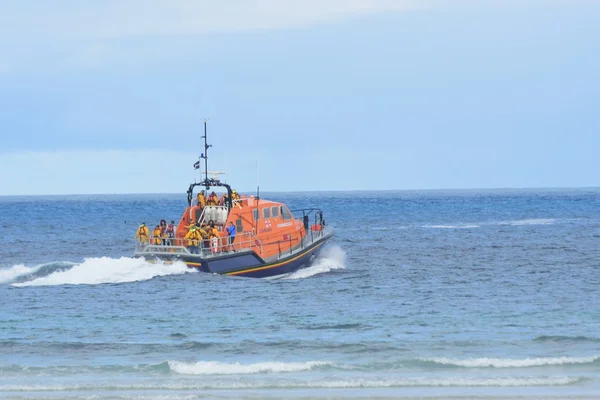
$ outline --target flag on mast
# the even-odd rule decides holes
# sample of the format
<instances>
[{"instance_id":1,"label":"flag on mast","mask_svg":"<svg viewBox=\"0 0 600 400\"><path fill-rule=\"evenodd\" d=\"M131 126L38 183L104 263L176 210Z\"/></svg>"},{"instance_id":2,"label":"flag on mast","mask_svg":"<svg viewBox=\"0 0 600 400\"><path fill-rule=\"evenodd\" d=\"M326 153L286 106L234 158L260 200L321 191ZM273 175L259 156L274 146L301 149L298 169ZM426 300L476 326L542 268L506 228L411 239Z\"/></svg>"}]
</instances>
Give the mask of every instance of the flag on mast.
<instances>
[{"instance_id":1,"label":"flag on mast","mask_svg":"<svg viewBox=\"0 0 600 400\"><path fill-rule=\"evenodd\" d=\"M200 168L200 161L196 161L193 165L194 169L196 170Z\"/></svg>"}]
</instances>

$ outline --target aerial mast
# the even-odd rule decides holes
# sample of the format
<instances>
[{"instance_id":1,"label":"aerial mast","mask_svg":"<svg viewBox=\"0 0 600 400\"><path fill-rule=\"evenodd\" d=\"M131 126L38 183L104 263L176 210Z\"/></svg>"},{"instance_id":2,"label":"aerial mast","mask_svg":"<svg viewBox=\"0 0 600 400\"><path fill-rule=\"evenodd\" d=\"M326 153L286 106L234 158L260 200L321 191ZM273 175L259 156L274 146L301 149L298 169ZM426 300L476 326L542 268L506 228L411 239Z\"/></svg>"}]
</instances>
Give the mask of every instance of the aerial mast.
<instances>
[{"instance_id":1,"label":"aerial mast","mask_svg":"<svg viewBox=\"0 0 600 400\"><path fill-rule=\"evenodd\" d=\"M208 161L208 157L207 152L209 147L213 146L212 145L208 145L207 140L207 121L208 120L204 119L204 134L202 137L204 140L204 153L200 156L205 159L204 160L205 168L204 167L205 175L205 180L204 182L207 190L209 190L208 181L208 167L207 165Z\"/></svg>"}]
</instances>

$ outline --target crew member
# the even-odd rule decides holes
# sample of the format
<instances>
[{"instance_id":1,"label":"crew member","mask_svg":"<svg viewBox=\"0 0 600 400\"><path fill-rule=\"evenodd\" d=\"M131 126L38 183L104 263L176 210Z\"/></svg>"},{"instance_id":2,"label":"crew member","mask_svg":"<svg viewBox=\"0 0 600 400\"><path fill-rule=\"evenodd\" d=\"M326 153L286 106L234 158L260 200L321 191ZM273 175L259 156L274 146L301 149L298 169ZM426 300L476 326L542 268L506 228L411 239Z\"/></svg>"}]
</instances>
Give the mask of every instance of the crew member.
<instances>
[{"instance_id":1,"label":"crew member","mask_svg":"<svg viewBox=\"0 0 600 400\"><path fill-rule=\"evenodd\" d=\"M218 203L218 198L215 192L213 191L209 196L206 202L206 205L211 206L216 206Z\"/></svg>"},{"instance_id":2,"label":"crew member","mask_svg":"<svg viewBox=\"0 0 600 400\"><path fill-rule=\"evenodd\" d=\"M218 242L219 240L219 236L220 236L217 228L213 225L209 228L208 234L210 238L211 248L212 253L214 254L218 252L219 250L219 246Z\"/></svg>"},{"instance_id":3,"label":"crew member","mask_svg":"<svg viewBox=\"0 0 600 400\"><path fill-rule=\"evenodd\" d=\"M236 234L236 227L234 223L230 221L229 225L226 229L228 234L228 251L235 251L233 248L233 244L235 240Z\"/></svg>"},{"instance_id":4,"label":"crew member","mask_svg":"<svg viewBox=\"0 0 600 400\"><path fill-rule=\"evenodd\" d=\"M204 190L201 190L197 195L197 200L198 204L196 204L202 208L206 205L206 201L204 193Z\"/></svg>"},{"instance_id":5,"label":"crew member","mask_svg":"<svg viewBox=\"0 0 600 400\"><path fill-rule=\"evenodd\" d=\"M220 203L221 206L225 206L227 205L228 195L227 193L224 193L221 198Z\"/></svg>"},{"instance_id":6,"label":"crew member","mask_svg":"<svg viewBox=\"0 0 600 400\"><path fill-rule=\"evenodd\" d=\"M190 253L195 254L199 254L198 243L199 238L200 240L200 234L197 227L195 225L190 228L190 229L184 238L189 240L187 242Z\"/></svg>"},{"instance_id":7,"label":"crew member","mask_svg":"<svg viewBox=\"0 0 600 400\"><path fill-rule=\"evenodd\" d=\"M194 225L195 227L194 221L193 223L193 219L189 218L188 221L187 226L186 224L186 229L188 229L188 232Z\"/></svg>"},{"instance_id":8,"label":"crew member","mask_svg":"<svg viewBox=\"0 0 600 400\"><path fill-rule=\"evenodd\" d=\"M140 244L143 246L143 245L148 243L149 241L149 229L144 222L138 228L137 233L136 231L135 239L139 239Z\"/></svg>"},{"instance_id":9,"label":"crew member","mask_svg":"<svg viewBox=\"0 0 600 400\"><path fill-rule=\"evenodd\" d=\"M169 244L169 241L167 240L168 236L167 229L168 229L167 225L166 220L162 219L160 222L160 227L161 233L160 235L162 239L162 245L165 246Z\"/></svg>"},{"instance_id":10,"label":"crew member","mask_svg":"<svg viewBox=\"0 0 600 400\"><path fill-rule=\"evenodd\" d=\"M176 230L174 221L172 220L168 226L167 229L167 235L169 239L167 242L168 245L172 245L174 244L175 232Z\"/></svg>"},{"instance_id":11,"label":"crew member","mask_svg":"<svg viewBox=\"0 0 600 400\"><path fill-rule=\"evenodd\" d=\"M232 190L232 198L233 206L238 206L240 209L242 205L242 203L240 200L240 197L236 190Z\"/></svg>"},{"instance_id":12,"label":"crew member","mask_svg":"<svg viewBox=\"0 0 600 400\"><path fill-rule=\"evenodd\" d=\"M160 226L158 225L157 224L152 233L153 238L153 242L152 243L156 245L160 245L162 241L162 231Z\"/></svg>"}]
</instances>

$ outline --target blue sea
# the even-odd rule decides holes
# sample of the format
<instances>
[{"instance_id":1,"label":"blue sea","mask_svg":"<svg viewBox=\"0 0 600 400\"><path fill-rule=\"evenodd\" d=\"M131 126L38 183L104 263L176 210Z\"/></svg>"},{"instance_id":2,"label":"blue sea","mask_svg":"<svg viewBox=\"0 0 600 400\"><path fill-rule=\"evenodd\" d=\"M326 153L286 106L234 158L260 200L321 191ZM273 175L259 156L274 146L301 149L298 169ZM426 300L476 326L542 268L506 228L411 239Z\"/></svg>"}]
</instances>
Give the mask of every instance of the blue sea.
<instances>
[{"instance_id":1,"label":"blue sea","mask_svg":"<svg viewBox=\"0 0 600 400\"><path fill-rule=\"evenodd\" d=\"M181 264L163 265L132 258L134 232L141 221L153 226L161 219L178 221L186 204L186 194L0 197L0 398L29 399L366 398L538 399L600 398L600 189L564 190L424 191L380 192L271 193L264 197L285 202L293 209L321 206L328 224L336 228L336 235L313 266L278 281L227 277L194 272Z\"/></svg>"}]
</instances>

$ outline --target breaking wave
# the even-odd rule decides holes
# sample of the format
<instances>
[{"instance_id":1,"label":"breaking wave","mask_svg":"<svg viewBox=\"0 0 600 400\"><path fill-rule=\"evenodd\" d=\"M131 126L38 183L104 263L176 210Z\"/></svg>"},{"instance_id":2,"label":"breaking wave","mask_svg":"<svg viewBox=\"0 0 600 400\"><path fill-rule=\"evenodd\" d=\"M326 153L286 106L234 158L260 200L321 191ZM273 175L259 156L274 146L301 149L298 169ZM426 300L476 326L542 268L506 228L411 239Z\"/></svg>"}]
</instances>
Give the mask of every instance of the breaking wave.
<instances>
[{"instance_id":1,"label":"breaking wave","mask_svg":"<svg viewBox=\"0 0 600 400\"><path fill-rule=\"evenodd\" d=\"M537 358L515 359L482 358L466 359L438 358L432 358L422 359L422 361L445 365L472 368L492 367L495 368L518 368L527 367L548 366L578 364L590 364L600 360L600 355L586 357L557 357Z\"/></svg>"},{"instance_id":2,"label":"breaking wave","mask_svg":"<svg viewBox=\"0 0 600 400\"><path fill-rule=\"evenodd\" d=\"M460 222L442 223L436 224L436 223L421 225L416 225L414 227L430 229L473 229L492 226L525 226L548 225L552 225L560 223L568 223L578 221L575 219L566 219L544 218L531 218L529 219L501 220L491 221L469 222Z\"/></svg>"},{"instance_id":3,"label":"breaking wave","mask_svg":"<svg viewBox=\"0 0 600 400\"><path fill-rule=\"evenodd\" d=\"M193 272L182 261L170 264L156 263L151 263L141 258L134 258L122 257L118 259L106 257L100 258L87 258L81 264L63 263L53 263L46 266L56 264L63 266L55 266L47 271L43 276L39 276L42 268L38 267L27 270L27 267L18 266L8 269L15 275L10 279L17 282L11 285L20 287L29 286L46 286L70 284L75 285L85 284L90 285L110 283L122 283L148 280L158 276L175 275ZM20 271L25 273L16 274Z\"/></svg>"},{"instance_id":4,"label":"breaking wave","mask_svg":"<svg viewBox=\"0 0 600 400\"><path fill-rule=\"evenodd\" d=\"M333 270L345 269L346 253L338 246L329 246L324 248L320 254L309 267L301 269L289 275L284 279L304 279L312 276L329 272Z\"/></svg>"},{"instance_id":5,"label":"breaking wave","mask_svg":"<svg viewBox=\"0 0 600 400\"><path fill-rule=\"evenodd\" d=\"M176 373L190 375L218 375L241 374L252 374L274 372L292 372L307 371L316 367L331 366L332 364L328 362L318 361L313 361L293 363L273 362L255 363L251 364L227 363L212 361L202 361L194 363L189 363L177 361L168 361L169 368Z\"/></svg>"},{"instance_id":6,"label":"breaking wave","mask_svg":"<svg viewBox=\"0 0 600 400\"><path fill-rule=\"evenodd\" d=\"M351 379L322 379L311 381L292 380L246 381L234 381L236 382L214 380L210 382L188 382L129 384L92 384L70 385L66 384L54 385L0 385L0 392L13 392L17 391L28 392L86 390L96 391L108 390L191 390L226 389L230 390L243 389L283 389L306 388L354 388L358 389L369 388L418 387L517 387L540 386L558 386L571 385L585 380L584 378L563 376L565 377L530 377L482 378L427 378L423 377L378 379L359 378Z\"/></svg>"},{"instance_id":7,"label":"breaking wave","mask_svg":"<svg viewBox=\"0 0 600 400\"><path fill-rule=\"evenodd\" d=\"M474 224L466 224L464 225L425 225L421 226L422 228L439 229L471 229L480 228L480 225Z\"/></svg>"},{"instance_id":8,"label":"breaking wave","mask_svg":"<svg viewBox=\"0 0 600 400\"><path fill-rule=\"evenodd\" d=\"M535 225L549 225L553 224L557 221L556 219L548 218L539 218L535 219L525 219L519 220L503 221L498 224L501 225L510 225L514 226Z\"/></svg>"}]
</instances>

